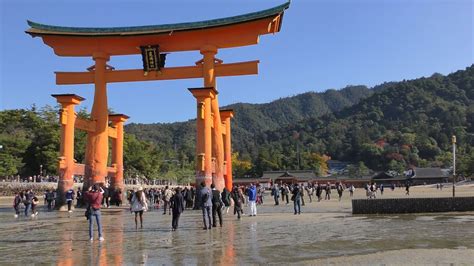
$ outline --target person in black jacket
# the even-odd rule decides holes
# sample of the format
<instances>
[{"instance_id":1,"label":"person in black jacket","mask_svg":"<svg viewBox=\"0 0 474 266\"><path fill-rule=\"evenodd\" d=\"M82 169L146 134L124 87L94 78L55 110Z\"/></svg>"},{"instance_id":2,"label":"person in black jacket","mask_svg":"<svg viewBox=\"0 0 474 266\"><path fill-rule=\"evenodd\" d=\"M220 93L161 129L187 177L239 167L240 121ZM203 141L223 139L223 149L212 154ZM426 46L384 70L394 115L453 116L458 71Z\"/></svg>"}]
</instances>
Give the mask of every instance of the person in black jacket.
<instances>
[{"instance_id":1,"label":"person in black jacket","mask_svg":"<svg viewBox=\"0 0 474 266\"><path fill-rule=\"evenodd\" d=\"M244 201L244 197L242 192L238 187L234 186L232 191L231 193L231 197L234 202L234 215L236 214L238 215L238 219L241 219L241 214L243 214L242 205Z\"/></svg>"},{"instance_id":2,"label":"person in black jacket","mask_svg":"<svg viewBox=\"0 0 474 266\"><path fill-rule=\"evenodd\" d=\"M220 191L216 189L214 184L211 184L212 196L212 213L213 223L213 227L216 227L217 225L216 218L216 214L218 215L220 227L222 227L222 208L224 204L223 203Z\"/></svg>"},{"instance_id":3,"label":"person in black jacket","mask_svg":"<svg viewBox=\"0 0 474 266\"><path fill-rule=\"evenodd\" d=\"M176 188L176 192L172 197L170 201L171 205L172 213L172 231L176 231L178 227L179 219L182 212L184 211L185 207L184 199L181 192L181 191L180 187Z\"/></svg>"},{"instance_id":4,"label":"person in black jacket","mask_svg":"<svg viewBox=\"0 0 474 266\"><path fill-rule=\"evenodd\" d=\"M224 186L223 191L221 194L221 197L225 207L225 211L227 214L229 210L231 205L231 194L227 188L225 187Z\"/></svg>"},{"instance_id":5,"label":"person in black jacket","mask_svg":"<svg viewBox=\"0 0 474 266\"><path fill-rule=\"evenodd\" d=\"M300 214L301 212L301 191L298 185L299 184L296 184L293 189L292 194L292 199L294 202L294 214Z\"/></svg>"}]
</instances>

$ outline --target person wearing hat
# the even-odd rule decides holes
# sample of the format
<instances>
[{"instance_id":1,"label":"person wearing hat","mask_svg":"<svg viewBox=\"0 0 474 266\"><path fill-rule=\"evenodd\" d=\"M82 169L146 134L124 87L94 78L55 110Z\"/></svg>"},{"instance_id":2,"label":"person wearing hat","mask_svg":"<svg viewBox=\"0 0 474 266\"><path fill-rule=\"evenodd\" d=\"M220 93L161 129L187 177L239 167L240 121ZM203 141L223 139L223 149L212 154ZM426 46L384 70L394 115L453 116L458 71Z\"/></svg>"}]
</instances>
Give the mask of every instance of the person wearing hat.
<instances>
[{"instance_id":1,"label":"person wearing hat","mask_svg":"<svg viewBox=\"0 0 474 266\"><path fill-rule=\"evenodd\" d=\"M138 223L137 219L139 215L140 221L140 228L143 228L143 212L147 210L148 209L146 197L142 187L139 187L137 191L135 192L134 193L132 197L130 210L134 212L135 214L135 226L137 230L138 228Z\"/></svg>"}]
</instances>

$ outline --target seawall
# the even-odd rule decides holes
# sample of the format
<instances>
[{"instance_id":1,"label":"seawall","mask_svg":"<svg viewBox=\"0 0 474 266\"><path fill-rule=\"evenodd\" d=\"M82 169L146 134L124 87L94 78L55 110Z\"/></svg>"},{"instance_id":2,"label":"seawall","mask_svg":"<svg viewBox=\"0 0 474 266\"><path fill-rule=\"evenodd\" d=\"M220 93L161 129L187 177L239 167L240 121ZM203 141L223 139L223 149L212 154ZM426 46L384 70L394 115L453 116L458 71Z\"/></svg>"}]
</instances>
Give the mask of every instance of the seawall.
<instances>
[{"instance_id":1,"label":"seawall","mask_svg":"<svg viewBox=\"0 0 474 266\"><path fill-rule=\"evenodd\" d=\"M408 213L451 212L455 212L474 211L474 197L446 197L442 198L403 198L381 199L352 199L352 214L385 214Z\"/></svg>"}]
</instances>

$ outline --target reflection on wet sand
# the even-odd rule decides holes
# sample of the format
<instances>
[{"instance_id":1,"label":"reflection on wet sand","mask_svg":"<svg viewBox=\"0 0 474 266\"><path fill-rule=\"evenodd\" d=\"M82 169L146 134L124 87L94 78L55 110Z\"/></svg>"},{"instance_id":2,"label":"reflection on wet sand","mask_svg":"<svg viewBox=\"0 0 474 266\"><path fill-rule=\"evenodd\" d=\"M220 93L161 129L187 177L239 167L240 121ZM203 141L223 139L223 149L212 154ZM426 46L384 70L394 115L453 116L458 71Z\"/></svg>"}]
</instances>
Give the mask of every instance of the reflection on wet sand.
<instances>
[{"instance_id":1,"label":"reflection on wet sand","mask_svg":"<svg viewBox=\"0 0 474 266\"><path fill-rule=\"evenodd\" d=\"M229 226L227 232L228 230L228 238L224 245L225 249L224 255L221 259L221 264L224 265L234 265L235 263L235 254L234 249L235 233L234 226Z\"/></svg>"}]
</instances>

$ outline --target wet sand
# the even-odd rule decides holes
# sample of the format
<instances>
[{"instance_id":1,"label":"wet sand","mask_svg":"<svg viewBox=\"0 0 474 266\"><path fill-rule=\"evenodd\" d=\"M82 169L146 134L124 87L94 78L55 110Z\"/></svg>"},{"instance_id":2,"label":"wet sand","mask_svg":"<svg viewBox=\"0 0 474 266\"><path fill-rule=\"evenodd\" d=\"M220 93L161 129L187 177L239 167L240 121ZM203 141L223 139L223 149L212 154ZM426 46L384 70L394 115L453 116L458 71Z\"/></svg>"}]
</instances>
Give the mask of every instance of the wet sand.
<instances>
[{"instance_id":1,"label":"wet sand","mask_svg":"<svg viewBox=\"0 0 474 266\"><path fill-rule=\"evenodd\" d=\"M224 226L210 231L202 231L202 217L199 211L186 210L181 217L179 231L171 232L171 215L162 215L162 210L152 210L145 213L144 230L135 230L133 216L126 207L102 210L105 242L88 242L88 224L83 215L84 210L77 210L70 215L64 212L45 212L40 206L40 214L35 218L14 218L10 198L0 198L0 265L11 264L69 264L73 265L96 264L154 265L159 264L199 265L258 264L299 264L303 265L354 264L363 265L372 264L401 265L424 264L474 264L474 212L389 215L352 215L350 198L346 192L341 202L336 199L310 203L308 197L300 215L293 215L292 203L274 206L269 194L265 199L265 204L258 207L258 217L245 216L239 221L230 213L224 216ZM432 187L413 187L409 197L451 196L451 189L445 187L442 192ZM456 196L474 196L474 186L461 186L456 188ZM386 190L382 197L407 197L403 188L394 191ZM354 198L365 198L365 190L357 189Z\"/></svg>"}]
</instances>

